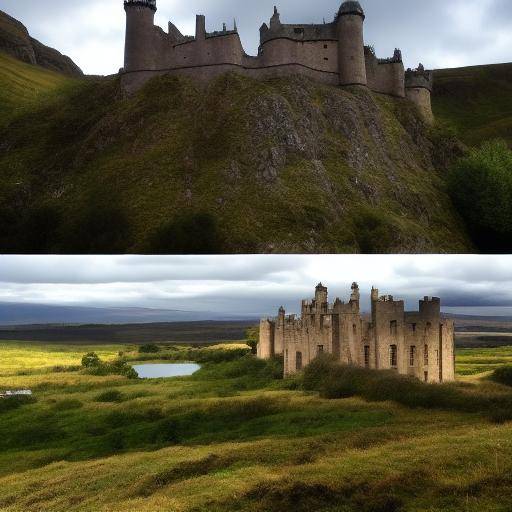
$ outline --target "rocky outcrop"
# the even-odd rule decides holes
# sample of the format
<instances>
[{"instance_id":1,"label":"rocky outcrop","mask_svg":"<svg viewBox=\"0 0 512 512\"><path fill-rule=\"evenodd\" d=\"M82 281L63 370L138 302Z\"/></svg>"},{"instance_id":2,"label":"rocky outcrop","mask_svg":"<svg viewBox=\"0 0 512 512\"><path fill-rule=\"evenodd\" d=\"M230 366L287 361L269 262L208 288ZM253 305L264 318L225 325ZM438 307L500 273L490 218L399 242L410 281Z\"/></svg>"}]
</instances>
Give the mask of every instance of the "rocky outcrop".
<instances>
[{"instance_id":1,"label":"rocky outcrop","mask_svg":"<svg viewBox=\"0 0 512 512\"><path fill-rule=\"evenodd\" d=\"M30 36L29 32L23 24L2 11L0 11L0 50L22 61L71 76L80 76L84 74L79 67L68 57L54 49L46 46Z\"/></svg>"}]
</instances>

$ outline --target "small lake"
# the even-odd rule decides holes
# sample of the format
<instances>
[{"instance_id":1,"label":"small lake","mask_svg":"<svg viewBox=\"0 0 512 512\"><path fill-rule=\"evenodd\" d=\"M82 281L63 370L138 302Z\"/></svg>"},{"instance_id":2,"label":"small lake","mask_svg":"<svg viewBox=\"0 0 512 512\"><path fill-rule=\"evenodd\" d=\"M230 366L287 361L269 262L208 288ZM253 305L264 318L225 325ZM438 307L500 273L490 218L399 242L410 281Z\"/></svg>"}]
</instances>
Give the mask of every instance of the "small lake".
<instances>
[{"instance_id":1,"label":"small lake","mask_svg":"<svg viewBox=\"0 0 512 512\"><path fill-rule=\"evenodd\" d=\"M150 364L134 365L133 367L141 379L146 379L167 378L183 376L190 376L200 369L200 365L193 363L178 363L174 364Z\"/></svg>"}]
</instances>

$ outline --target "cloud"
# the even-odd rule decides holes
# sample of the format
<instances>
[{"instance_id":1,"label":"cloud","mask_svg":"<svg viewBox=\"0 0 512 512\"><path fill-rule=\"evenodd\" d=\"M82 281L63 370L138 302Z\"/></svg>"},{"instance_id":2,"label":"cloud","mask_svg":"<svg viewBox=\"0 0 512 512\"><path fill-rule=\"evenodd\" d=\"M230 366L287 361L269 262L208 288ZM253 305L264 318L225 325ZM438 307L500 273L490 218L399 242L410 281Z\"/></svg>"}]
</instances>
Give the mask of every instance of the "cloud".
<instances>
[{"instance_id":1,"label":"cloud","mask_svg":"<svg viewBox=\"0 0 512 512\"><path fill-rule=\"evenodd\" d=\"M331 301L337 296L348 301L351 283L356 280L361 286L363 308L368 310L371 286L377 286L382 294L390 294L405 300L407 309L416 309L418 300L426 296L440 296L446 308L489 308L490 314L497 314L498 308L512 307L512 256L389 255L385 256L356 255L276 256L255 255L246 256L0 256L0 302L61 305L144 307L237 314L266 315L274 313L281 304L290 312L298 312L301 299L311 297L319 280L329 287Z\"/></svg>"},{"instance_id":2,"label":"cloud","mask_svg":"<svg viewBox=\"0 0 512 512\"><path fill-rule=\"evenodd\" d=\"M505 0L433 0L426 2L403 0L362 0L367 15L365 27L367 43L373 44L380 56L390 56L397 45L402 49L407 66L415 66L420 61L431 68L493 63L510 61L510 48L512 44L512 2ZM2 0L2 9L24 22L35 37L69 55L87 72L93 74L108 74L117 72L123 63L124 27L124 16L122 0L90 0L86 2L75 0ZM275 0L261 0L257 2L242 2L235 0L191 0L185 3L174 0L158 0L157 24L166 29L168 19L172 21L185 33L193 34L196 13L206 14L208 30L219 29L224 21L229 24L236 19L245 49L250 55L257 52L259 28L271 15ZM314 3L297 0L281 0L278 4L284 23L321 23L323 19L331 21L341 2L337 0L318 0Z\"/></svg>"}]
</instances>

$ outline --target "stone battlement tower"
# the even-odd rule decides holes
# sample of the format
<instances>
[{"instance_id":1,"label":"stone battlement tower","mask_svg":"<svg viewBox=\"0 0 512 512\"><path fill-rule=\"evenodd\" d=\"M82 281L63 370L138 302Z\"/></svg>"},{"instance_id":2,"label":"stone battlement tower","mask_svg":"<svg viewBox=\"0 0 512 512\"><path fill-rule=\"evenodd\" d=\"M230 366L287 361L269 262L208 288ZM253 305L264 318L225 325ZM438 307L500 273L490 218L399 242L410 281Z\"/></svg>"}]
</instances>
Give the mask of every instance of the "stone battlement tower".
<instances>
[{"instance_id":1,"label":"stone battlement tower","mask_svg":"<svg viewBox=\"0 0 512 512\"><path fill-rule=\"evenodd\" d=\"M207 80L224 73L232 71L257 78L302 74L317 81L331 85L366 87L375 92L409 99L416 104L425 121L431 122L433 118L430 102L432 86L432 74L424 70L421 64L418 70L405 72L401 52L397 49L392 57L379 60L371 47L364 45L364 31L365 13L359 2L354 0L344 1L332 22L320 24L286 24L281 21L281 15L276 6L268 24L264 23L260 29L260 43L257 56L248 56L244 50L235 24L231 30L224 23L221 30L207 32L205 15L196 15L196 30L193 36L183 35L173 23L169 22L168 33L154 25L154 16L157 8L156 0L124 0L126 15L126 34L124 67L121 71L122 83L128 92L135 91L153 76L161 74L180 74L190 76L198 80Z\"/></svg>"},{"instance_id":2,"label":"stone battlement tower","mask_svg":"<svg viewBox=\"0 0 512 512\"><path fill-rule=\"evenodd\" d=\"M419 311L405 312L404 302L389 295L381 296L375 287L371 292L371 315L363 315L360 311L360 293L358 284L353 282L349 303L336 299L331 305L328 301L328 289L320 283L315 290L315 300L302 300L301 317L286 316L285 309L281 307L277 318L262 319L260 325L260 338L258 346L258 357L265 359L278 355L284 356L284 376L293 374L301 370L321 353L331 353L340 363L375 369L394 370L401 374L413 376L426 382L446 382L455 380L454 339L454 322L442 317L440 298L426 297L419 302Z\"/></svg>"}]
</instances>

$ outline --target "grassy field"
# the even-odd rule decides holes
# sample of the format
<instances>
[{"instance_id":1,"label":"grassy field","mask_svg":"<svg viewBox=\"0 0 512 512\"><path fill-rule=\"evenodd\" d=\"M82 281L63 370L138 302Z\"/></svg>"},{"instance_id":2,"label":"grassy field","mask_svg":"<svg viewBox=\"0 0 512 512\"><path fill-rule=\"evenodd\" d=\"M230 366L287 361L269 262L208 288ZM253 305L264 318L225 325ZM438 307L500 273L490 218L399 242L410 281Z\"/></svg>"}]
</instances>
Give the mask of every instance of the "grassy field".
<instances>
[{"instance_id":1,"label":"grassy field","mask_svg":"<svg viewBox=\"0 0 512 512\"><path fill-rule=\"evenodd\" d=\"M0 343L0 388L31 387L38 401L0 412L0 511L195 511L349 511L378 512L401 511L507 511L512 497L512 424L495 424L479 413L402 407L392 402L368 402L356 397L339 400L320 399L317 393L301 391L300 379L281 380L279 362L264 362L239 354L244 345L198 348L165 346L158 355L140 354L134 345L101 346L101 356L107 360L122 352L129 361L202 359L202 369L191 377L145 381L117 376L100 377L63 369L79 365L82 355L92 347L13 343ZM490 361L493 366L510 361L512 347L493 351L463 350L457 353L460 374L469 365L480 369ZM496 393L507 397L512 391L472 375L456 386L468 393Z\"/></svg>"}]
</instances>

